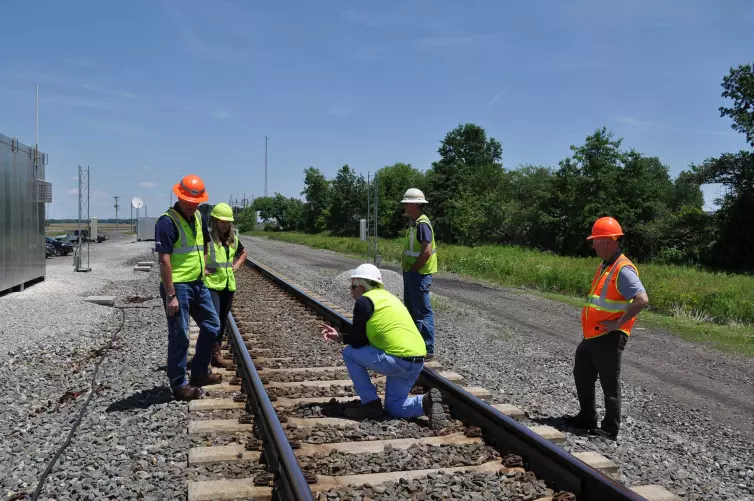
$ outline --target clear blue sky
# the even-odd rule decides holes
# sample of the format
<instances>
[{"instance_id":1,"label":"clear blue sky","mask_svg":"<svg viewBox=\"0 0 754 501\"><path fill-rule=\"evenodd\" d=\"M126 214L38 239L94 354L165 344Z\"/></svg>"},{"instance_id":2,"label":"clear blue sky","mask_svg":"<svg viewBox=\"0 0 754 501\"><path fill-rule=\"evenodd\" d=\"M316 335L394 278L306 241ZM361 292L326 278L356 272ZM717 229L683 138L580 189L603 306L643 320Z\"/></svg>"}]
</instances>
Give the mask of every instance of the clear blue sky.
<instances>
[{"instance_id":1,"label":"clear blue sky","mask_svg":"<svg viewBox=\"0 0 754 501\"><path fill-rule=\"evenodd\" d=\"M595 129L605 124L636 150L659 157L675 175L691 163L747 146L719 115L721 80L731 67L754 59L754 3L750 0L708 1L452 1L373 2L315 1L281 2L164 0L82 1L37 0L8 2L2 8L0 83L0 133L34 144L35 84L40 86L40 148L49 154L47 177L53 184L52 218L77 215L76 176L78 164L91 166L91 216L114 217L113 195L121 196L122 214L128 215L128 199L139 194L154 215L168 208L171 186L186 172L204 177L213 203L252 194L259 197L264 191L264 134L269 134L269 192L299 197L305 167L316 166L330 178L346 162L362 174L401 160L425 171L436 158L440 139L459 123L476 122L503 143L503 164L509 169L525 163L553 166ZM709 205L717 190L705 190Z\"/></svg>"}]
</instances>

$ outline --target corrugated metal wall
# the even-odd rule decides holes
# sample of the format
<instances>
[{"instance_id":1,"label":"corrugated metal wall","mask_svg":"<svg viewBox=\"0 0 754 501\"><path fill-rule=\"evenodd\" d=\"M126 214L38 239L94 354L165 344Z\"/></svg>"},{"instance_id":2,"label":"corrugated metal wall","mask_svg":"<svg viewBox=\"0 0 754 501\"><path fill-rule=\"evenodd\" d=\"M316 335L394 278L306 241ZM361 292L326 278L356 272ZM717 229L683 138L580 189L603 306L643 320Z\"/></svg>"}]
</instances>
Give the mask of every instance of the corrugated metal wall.
<instances>
[{"instance_id":1,"label":"corrugated metal wall","mask_svg":"<svg viewBox=\"0 0 754 501\"><path fill-rule=\"evenodd\" d=\"M44 237L45 204L37 202L35 179L44 180L45 163L40 160L36 169L33 161L34 150L5 136L0 133L0 293L5 290L45 276L46 260Z\"/></svg>"}]
</instances>

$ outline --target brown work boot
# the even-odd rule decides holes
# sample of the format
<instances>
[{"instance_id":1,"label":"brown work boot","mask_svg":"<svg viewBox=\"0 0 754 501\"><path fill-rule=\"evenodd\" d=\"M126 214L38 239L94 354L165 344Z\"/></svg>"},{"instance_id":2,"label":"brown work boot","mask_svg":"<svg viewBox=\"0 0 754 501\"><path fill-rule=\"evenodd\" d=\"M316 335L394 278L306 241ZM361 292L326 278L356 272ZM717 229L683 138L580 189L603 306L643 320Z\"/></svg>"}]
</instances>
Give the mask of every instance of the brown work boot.
<instances>
[{"instance_id":1,"label":"brown work boot","mask_svg":"<svg viewBox=\"0 0 754 501\"><path fill-rule=\"evenodd\" d=\"M190 385L198 387L211 385L218 384L222 382L222 375L209 372L203 375L194 375L193 372L190 381Z\"/></svg>"},{"instance_id":2,"label":"brown work boot","mask_svg":"<svg viewBox=\"0 0 754 501\"><path fill-rule=\"evenodd\" d=\"M175 400L182 401L188 401L197 399L201 398L204 394L204 390L201 388L189 385L185 385L178 390L174 390L173 393Z\"/></svg>"},{"instance_id":3,"label":"brown work boot","mask_svg":"<svg viewBox=\"0 0 754 501\"><path fill-rule=\"evenodd\" d=\"M212 354L211 363L210 363L212 367L222 368L226 368L229 364L223 358L221 350L221 343L215 343L213 347Z\"/></svg>"}]
</instances>

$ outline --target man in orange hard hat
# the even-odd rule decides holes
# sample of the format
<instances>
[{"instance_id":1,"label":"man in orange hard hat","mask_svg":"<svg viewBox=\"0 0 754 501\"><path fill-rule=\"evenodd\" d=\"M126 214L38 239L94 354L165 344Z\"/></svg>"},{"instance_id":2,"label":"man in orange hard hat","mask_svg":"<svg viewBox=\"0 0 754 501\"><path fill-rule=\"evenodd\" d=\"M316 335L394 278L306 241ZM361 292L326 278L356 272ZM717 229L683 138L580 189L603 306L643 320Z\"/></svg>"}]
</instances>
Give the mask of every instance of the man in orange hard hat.
<instances>
[{"instance_id":1,"label":"man in orange hard hat","mask_svg":"<svg viewBox=\"0 0 754 501\"><path fill-rule=\"evenodd\" d=\"M222 381L222 375L210 373L209 366L212 352L220 327L220 321L213 304L210 293L203 281L205 267L204 258L210 238L206 222L197 208L209 199L203 181L197 176L192 174L185 177L172 188L178 199L177 203L159 218L155 227L155 248L159 255L161 283L160 294L164 301L169 332L167 373L174 396L178 400L192 400L203 396L202 386L217 384ZM196 345L196 352L191 362L191 379L187 381L186 374L189 343L189 315L195 320L200 330Z\"/></svg>"},{"instance_id":2,"label":"man in orange hard hat","mask_svg":"<svg viewBox=\"0 0 754 501\"><path fill-rule=\"evenodd\" d=\"M586 240L591 240L594 251L603 261L598 267L592 281L588 298L581 315L583 339L575 352L574 377L580 405L579 415L566 417L566 422L577 428L582 428L609 439L616 440L619 431L621 406L620 373L622 354L630 335L637 316L648 304L648 296L639 277L638 268L620 250L617 238L624 235L618 222L610 217L601 217L594 223L591 234ZM595 383L599 375L605 401L605 415L598 429L595 399Z\"/></svg>"}]
</instances>

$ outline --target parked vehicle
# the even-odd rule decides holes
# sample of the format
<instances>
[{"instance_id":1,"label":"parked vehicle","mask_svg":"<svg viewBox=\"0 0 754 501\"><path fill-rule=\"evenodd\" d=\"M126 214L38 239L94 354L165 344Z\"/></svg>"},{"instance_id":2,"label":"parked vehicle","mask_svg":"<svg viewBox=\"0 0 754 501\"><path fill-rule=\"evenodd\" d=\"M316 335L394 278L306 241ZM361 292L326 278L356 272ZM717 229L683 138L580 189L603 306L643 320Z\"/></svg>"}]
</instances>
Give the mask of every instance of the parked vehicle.
<instances>
[{"instance_id":1,"label":"parked vehicle","mask_svg":"<svg viewBox=\"0 0 754 501\"><path fill-rule=\"evenodd\" d=\"M56 252L54 245L48 242L45 242L46 248L46 258L48 258L54 256Z\"/></svg>"},{"instance_id":2,"label":"parked vehicle","mask_svg":"<svg viewBox=\"0 0 754 501\"><path fill-rule=\"evenodd\" d=\"M103 241L107 240L107 236L105 234L97 232L97 241L98 243L102 243Z\"/></svg>"},{"instance_id":3,"label":"parked vehicle","mask_svg":"<svg viewBox=\"0 0 754 501\"><path fill-rule=\"evenodd\" d=\"M55 255L60 256L65 256L72 252L73 252L73 246L70 242L66 241L57 240L50 237L46 237L46 243L53 245L55 251Z\"/></svg>"},{"instance_id":4,"label":"parked vehicle","mask_svg":"<svg viewBox=\"0 0 754 501\"><path fill-rule=\"evenodd\" d=\"M78 243L79 237L79 230L69 230L65 236L68 241L74 245ZM81 229L81 237L83 242L92 241L89 237L89 233L88 229Z\"/></svg>"}]
</instances>

